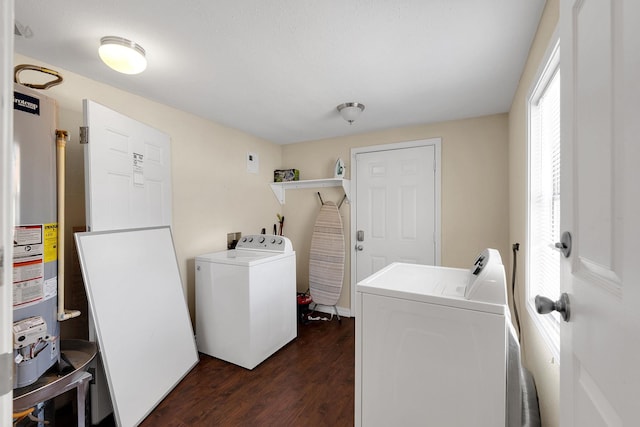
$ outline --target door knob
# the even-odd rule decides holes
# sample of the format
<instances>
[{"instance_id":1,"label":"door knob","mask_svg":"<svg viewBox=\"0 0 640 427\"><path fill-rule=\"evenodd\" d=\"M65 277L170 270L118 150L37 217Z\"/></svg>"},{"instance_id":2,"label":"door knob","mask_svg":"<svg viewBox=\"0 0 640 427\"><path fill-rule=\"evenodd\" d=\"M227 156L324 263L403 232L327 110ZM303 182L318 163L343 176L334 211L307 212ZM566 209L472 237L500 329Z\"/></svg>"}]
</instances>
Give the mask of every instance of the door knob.
<instances>
[{"instance_id":1,"label":"door knob","mask_svg":"<svg viewBox=\"0 0 640 427\"><path fill-rule=\"evenodd\" d=\"M355 251L361 251L363 250L363 246L361 245L356 245L355 249L357 250Z\"/></svg>"},{"instance_id":2,"label":"door knob","mask_svg":"<svg viewBox=\"0 0 640 427\"><path fill-rule=\"evenodd\" d=\"M535 301L536 311L540 314L547 314L553 311L559 312L563 320L568 322L570 319L570 306L569 297L567 293L562 293L559 300L554 302L551 299L538 295L535 297Z\"/></svg>"}]
</instances>

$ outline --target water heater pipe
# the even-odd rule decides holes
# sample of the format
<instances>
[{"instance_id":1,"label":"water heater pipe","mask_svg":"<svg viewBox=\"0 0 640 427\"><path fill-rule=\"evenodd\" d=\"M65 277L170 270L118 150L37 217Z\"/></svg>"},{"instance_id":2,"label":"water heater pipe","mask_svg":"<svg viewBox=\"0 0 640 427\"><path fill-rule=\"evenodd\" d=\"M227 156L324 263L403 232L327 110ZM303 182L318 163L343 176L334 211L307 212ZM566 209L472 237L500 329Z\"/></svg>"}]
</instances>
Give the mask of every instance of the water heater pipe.
<instances>
[{"instance_id":1,"label":"water heater pipe","mask_svg":"<svg viewBox=\"0 0 640 427\"><path fill-rule=\"evenodd\" d=\"M57 160L57 211L58 223L57 246L57 260L58 272L57 276L58 290L57 294L58 300L58 309L57 316L59 322L80 316L80 311L76 310L65 310L64 306L65 288L65 273L64 268L65 264L64 260L65 250L64 243L65 237L64 233L65 227L65 177L66 167L65 163L66 153L66 143L69 138L68 132L63 130L56 130Z\"/></svg>"}]
</instances>

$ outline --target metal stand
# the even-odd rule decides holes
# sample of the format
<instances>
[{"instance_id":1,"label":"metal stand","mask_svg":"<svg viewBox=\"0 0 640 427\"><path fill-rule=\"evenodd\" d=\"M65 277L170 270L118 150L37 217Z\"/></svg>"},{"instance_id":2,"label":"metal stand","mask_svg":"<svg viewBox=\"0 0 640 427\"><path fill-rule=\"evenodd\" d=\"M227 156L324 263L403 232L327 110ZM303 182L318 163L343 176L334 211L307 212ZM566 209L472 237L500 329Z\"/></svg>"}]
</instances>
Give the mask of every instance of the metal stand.
<instances>
[{"instance_id":1,"label":"metal stand","mask_svg":"<svg viewBox=\"0 0 640 427\"><path fill-rule=\"evenodd\" d=\"M89 384L92 378L91 374L83 370L91 360L95 357L97 350L95 343L78 340L62 341L62 352L66 355L73 366L75 370L61 377L54 373L48 373L44 375L35 383L29 386L14 390L13 408L14 412L26 410L56 397L72 389L77 388L77 399L78 427L85 427L85 418L86 414L85 405Z\"/></svg>"},{"instance_id":2,"label":"metal stand","mask_svg":"<svg viewBox=\"0 0 640 427\"><path fill-rule=\"evenodd\" d=\"M341 323L341 318L338 312L337 307L338 306L335 305L331 306L334 310L339 323L340 325ZM323 305L314 302L313 304L314 304L313 308L311 312L308 316L310 316L314 314L318 305Z\"/></svg>"}]
</instances>

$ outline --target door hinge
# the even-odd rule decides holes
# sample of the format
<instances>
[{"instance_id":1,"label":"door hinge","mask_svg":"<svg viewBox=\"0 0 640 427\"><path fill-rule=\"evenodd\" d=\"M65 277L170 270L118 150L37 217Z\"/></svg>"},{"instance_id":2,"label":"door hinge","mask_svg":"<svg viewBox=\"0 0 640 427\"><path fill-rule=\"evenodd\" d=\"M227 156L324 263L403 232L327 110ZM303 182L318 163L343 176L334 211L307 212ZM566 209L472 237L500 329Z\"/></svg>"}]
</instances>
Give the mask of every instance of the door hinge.
<instances>
[{"instance_id":1,"label":"door hinge","mask_svg":"<svg viewBox=\"0 0 640 427\"><path fill-rule=\"evenodd\" d=\"M80 144L88 144L89 142L89 127L87 126L81 126L79 129L80 140Z\"/></svg>"}]
</instances>

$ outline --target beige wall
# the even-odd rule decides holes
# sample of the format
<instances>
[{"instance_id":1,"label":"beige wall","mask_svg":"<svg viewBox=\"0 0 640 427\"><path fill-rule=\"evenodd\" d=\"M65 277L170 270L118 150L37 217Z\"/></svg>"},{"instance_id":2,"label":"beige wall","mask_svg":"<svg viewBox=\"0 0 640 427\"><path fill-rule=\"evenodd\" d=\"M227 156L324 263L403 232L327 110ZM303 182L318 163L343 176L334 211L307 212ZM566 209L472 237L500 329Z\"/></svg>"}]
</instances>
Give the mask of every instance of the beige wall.
<instances>
[{"instance_id":1,"label":"beige wall","mask_svg":"<svg viewBox=\"0 0 640 427\"><path fill-rule=\"evenodd\" d=\"M403 128L283 146L283 167L300 169L301 179L316 179L332 177L336 158L342 158L347 165L347 178L351 170L350 148L418 140L436 137L442 138L442 265L466 268L476 255L485 247L498 248L506 264L509 259L508 222L508 122L506 114L490 116ZM341 189L329 189L287 190L283 213L286 219L285 232L292 240L297 252L298 290L308 289L308 254L311 237L311 229L320 205L316 192L320 191L324 199L339 202L343 194ZM347 309L350 307L350 260L347 259L343 290L337 306ZM350 205L345 203L341 209L347 242L347 248L351 248L350 229Z\"/></svg>"},{"instance_id":2,"label":"beige wall","mask_svg":"<svg viewBox=\"0 0 640 427\"><path fill-rule=\"evenodd\" d=\"M194 257L203 253L226 249L227 233L239 231L245 234L259 233L261 228L274 224L279 205L268 184L273 178L273 170L281 165L281 146L269 142L167 106L114 88L31 58L15 55L15 64L27 63L45 66L63 73L65 83L45 91L46 95L57 100L59 107L59 127L71 131L71 141L67 146L67 227L65 231L67 248L74 248L71 232L71 227L84 225L84 188L83 149L78 142L78 129L82 124L82 98L88 98L169 134L171 139L173 195L173 235L184 289L192 317L194 313ZM246 173L246 155L249 150L259 155L259 174ZM74 296L84 292L76 287L76 293L69 293L69 304L76 303ZM71 271L64 282L78 280ZM71 250L66 258L68 263L74 262ZM28 81L27 73L22 73L21 80Z\"/></svg>"},{"instance_id":3,"label":"beige wall","mask_svg":"<svg viewBox=\"0 0 640 427\"><path fill-rule=\"evenodd\" d=\"M517 273L517 298L522 325L523 355L524 365L534 374L538 393L543 426L559 426L559 367L531 322L531 318L525 307L524 295L525 275L524 267L526 256L527 228L527 98L533 82L558 21L559 9L559 0L548 0L545 9L513 102L509 115L509 147L510 241L521 243L518 259L520 267Z\"/></svg>"}]
</instances>

